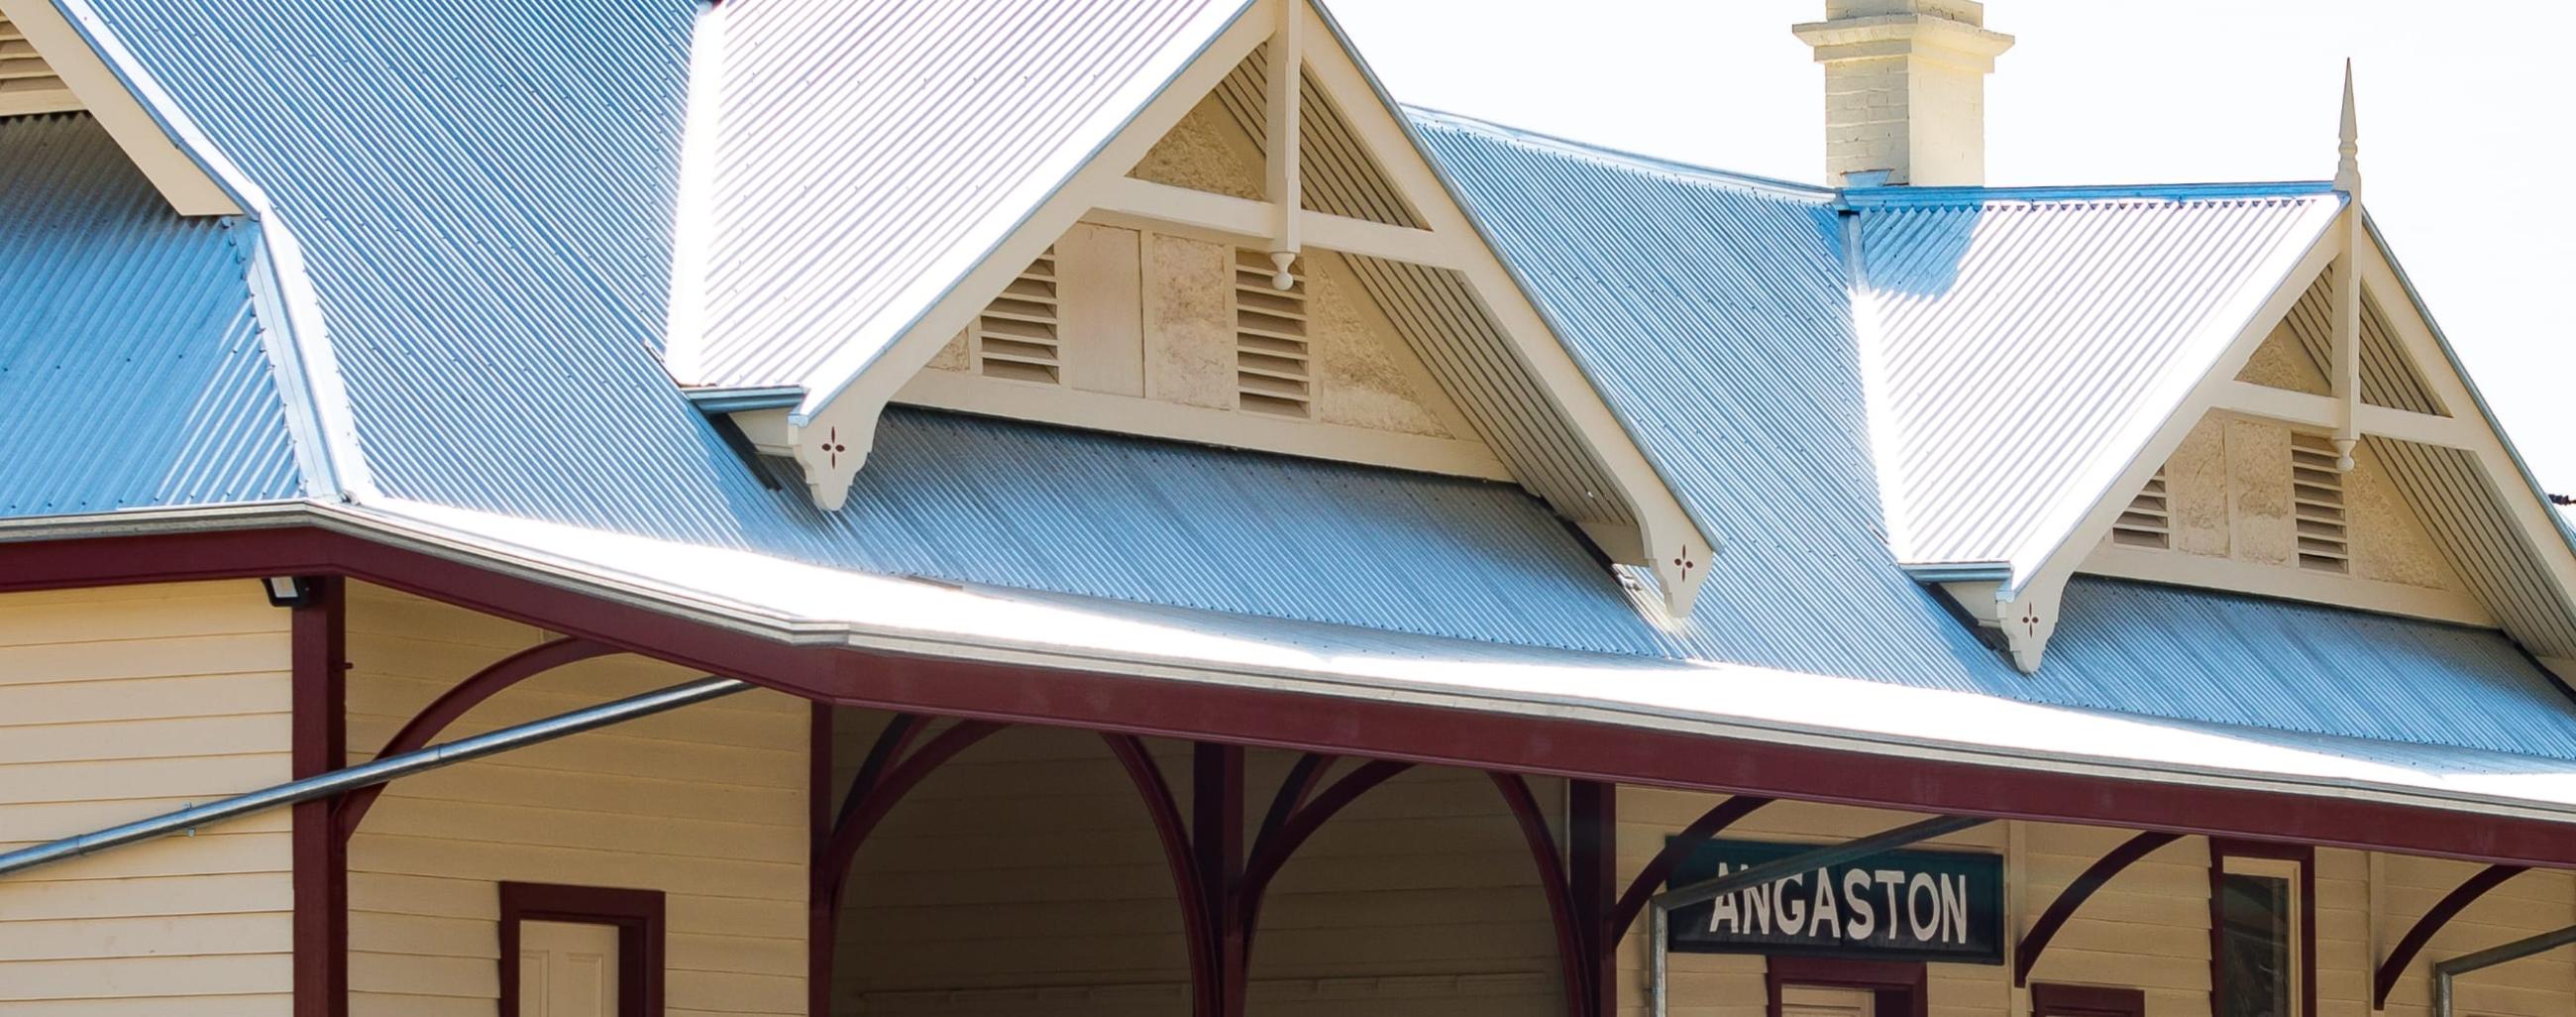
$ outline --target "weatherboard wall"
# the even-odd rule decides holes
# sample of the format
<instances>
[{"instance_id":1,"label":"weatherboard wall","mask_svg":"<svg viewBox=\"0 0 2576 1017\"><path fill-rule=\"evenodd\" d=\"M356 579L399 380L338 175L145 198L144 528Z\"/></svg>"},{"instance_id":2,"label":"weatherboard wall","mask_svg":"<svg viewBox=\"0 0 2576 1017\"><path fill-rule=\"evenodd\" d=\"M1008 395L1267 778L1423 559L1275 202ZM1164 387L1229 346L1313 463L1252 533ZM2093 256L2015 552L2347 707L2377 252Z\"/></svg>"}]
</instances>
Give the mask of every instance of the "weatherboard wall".
<instances>
[{"instance_id":1,"label":"weatherboard wall","mask_svg":"<svg viewBox=\"0 0 2576 1017\"><path fill-rule=\"evenodd\" d=\"M804 1013L808 710L801 699L755 691L405 779L375 804L349 848L352 1015L490 1015L498 992L498 882L503 880L657 890L666 894L666 1007L671 1015ZM437 694L498 659L547 637L535 629L358 584L349 597L349 744L361 761ZM612 656L550 672L502 693L461 718L440 740L549 716L692 679L696 674L629 656Z\"/></svg>"},{"instance_id":2,"label":"weatherboard wall","mask_svg":"<svg viewBox=\"0 0 2576 1017\"><path fill-rule=\"evenodd\" d=\"M1006 1014L1054 1017L1185 1017L1190 1011L1184 938L1172 880L1141 799L1097 734L1013 727L978 743L935 772L896 807L856 856L839 936L834 1014ZM1323 827L1281 872L1265 899L1250 970L1251 1013L1266 1017L1550 1017L1563 1011L1551 927L1527 850L1492 783L1480 772L1422 766L1378 786ZM1252 750L1246 756L1247 842L1295 755ZM841 710L835 762L845 786L883 723L883 714ZM1148 745L1188 815L1190 758L1187 744L1153 739ZM1553 813L1562 799L1562 783L1540 780L1532 788Z\"/></svg>"},{"instance_id":3,"label":"weatherboard wall","mask_svg":"<svg viewBox=\"0 0 2576 1017\"><path fill-rule=\"evenodd\" d=\"M289 612L269 606L254 582L240 581L0 594L0 852L117 824L290 779ZM0 879L0 1011L18 1017L113 1017L181 1012L214 1017L285 1017L291 1007L291 856L288 814L276 811Z\"/></svg>"},{"instance_id":4,"label":"weatherboard wall","mask_svg":"<svg viewBox=\"0 0 2576 1017\"><path fill-rule=\"evenodd\" d=\"M2102 887L2067 922L2033 969L2032 982L2142 989L2148 1017L2210 1017L2210 846L2204 837L2184 837L2143 857ZM2369 1013L2375 964L2420 917L2482 865L2382 854L2355 851L2320 848L2315 852L2317 1008L2318 1017L2363 1017ZM1927 847L1999 853L2006 857L2006 941L2017 940L2075 878L2137 831L2048 823L1998 822L1928 842ZM2576 924L2576 880L2558 871L2518 875L2470 906L2439 933L2399 981L2384 1012L2402 1017L2429 1017L2432 962ZM2576 949L2565 948L2461 978L2458 1013L2520 1017L2576 1012ZM1762 1017L1766 998L1764 956L1675 953L1670 956L1670 1017ZM1929 818L1918 814L1795 802L1770 805L1726 830L1728 838L1827 844ZM1664 841L1723 797L1630 787L1619 795L1619 836L1622 878L1639 870ZM1937 962L1927 966L1930 1017L1987 1017L2028 1012L2012 992L2009 967ZM1619 960L1621 1013L1632 1017L1648 1013L1648 928L1642 919L1622 942ZM2373 880L2379 897L2374 927Z\"/></svg>"}]
</instances>

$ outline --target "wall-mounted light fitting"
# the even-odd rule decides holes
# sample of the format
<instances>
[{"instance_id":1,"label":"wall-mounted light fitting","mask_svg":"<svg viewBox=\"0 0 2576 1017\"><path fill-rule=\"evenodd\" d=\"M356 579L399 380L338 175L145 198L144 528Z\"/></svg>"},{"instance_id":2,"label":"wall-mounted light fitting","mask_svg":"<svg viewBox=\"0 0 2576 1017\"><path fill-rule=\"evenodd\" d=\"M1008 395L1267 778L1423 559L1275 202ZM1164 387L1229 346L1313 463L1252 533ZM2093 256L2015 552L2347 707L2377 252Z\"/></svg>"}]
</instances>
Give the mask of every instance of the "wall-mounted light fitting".
<instances>
[{"instance_id":1,"label":"wall-mounted light fitting","mask_svg":"<svg viewBox=\"0 0 2576 1017\"><path fill-rule=\"evenodd\" d=\"M263 579L263 586L270 604L275 607L290 608L303 606L311 601L314 593L314 583L310 578L291 576L272 576Z\"/></svg>"}]
</instances>

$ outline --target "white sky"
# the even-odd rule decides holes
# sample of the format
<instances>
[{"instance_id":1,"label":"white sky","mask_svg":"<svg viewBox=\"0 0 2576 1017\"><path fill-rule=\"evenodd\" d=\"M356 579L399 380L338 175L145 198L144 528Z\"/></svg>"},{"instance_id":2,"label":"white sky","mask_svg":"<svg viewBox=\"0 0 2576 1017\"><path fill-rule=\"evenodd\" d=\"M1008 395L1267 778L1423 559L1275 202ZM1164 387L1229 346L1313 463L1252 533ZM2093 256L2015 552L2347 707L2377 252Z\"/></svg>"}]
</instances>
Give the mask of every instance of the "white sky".
<instances>
[{"instance_id":1,"label":"white sky","mask_svg":"<svg viewBox=\"0 0 2576 1017\"><path fill-rule=\"evenodd\" d=\"M2576 2L2493 0L2452 5L2350 0L1987 0L1987 26L2019 37L1988 82L1988 182L2011 185L2329 178L2333 173L2342 58L2356 60L2365 202L2531 467L2550 490L2576 495L2576 334L2564 310L2576 285L2576 202L2553 196L2576 169L2576 119L2562 62L2546 44L2576 31ZM1824 0L1326 0L1397 99L1604 145L1732 170L1814 183L1822 178L1821 72L1787 26L1821 18Z\"/></svg>"}]
</instances>

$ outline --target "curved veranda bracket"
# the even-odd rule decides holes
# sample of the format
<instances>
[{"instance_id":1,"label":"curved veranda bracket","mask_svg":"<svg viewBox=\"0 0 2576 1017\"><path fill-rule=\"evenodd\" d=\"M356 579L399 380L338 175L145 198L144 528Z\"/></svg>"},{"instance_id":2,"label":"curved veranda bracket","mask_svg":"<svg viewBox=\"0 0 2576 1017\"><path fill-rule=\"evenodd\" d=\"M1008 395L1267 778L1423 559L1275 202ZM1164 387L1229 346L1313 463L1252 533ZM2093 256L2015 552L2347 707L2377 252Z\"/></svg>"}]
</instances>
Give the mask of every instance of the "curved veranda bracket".
<instances>
[{"instance_id":1,"label":"curved veranda bracket","mask_svg":"<svg viewBox=\"0 0 2576 1017\"><path fill-rule=\"evenodd\" d=\"M1219 970L1209 923L1211 914L1197 870L1189 832L1169 783L1139 737L1105 732L1101 735L1144 801L1158 837L1182 912L1192 983L1194 1013L1210 1013L1217 1007L1213 993Z\"/></svg>"},{"instance_id":2,"label":"curved veranda bracket","mask_svg":"<svg viewBox=\"0 0 2576 1017\"><path fill-rule=\"evenodd\" d=\"M913 737L919 722L900 716L904 730L883 733L870 757L883 767L882 777L862 772L861 777L871 779L867 785L855 784L832 829L816 856L817 896L837 914L849 869L860 846L899 801L932 772L969 747L1005 728L1001 723L964 719L945 729L897 763L885 763Z\"/></svg>"},{"instance_id":3,"label":"curved veranda bracket","mask_svg":"<svg viewBox=\"0 0 2576 1017\"><path fill-rule=\"evenodd\" d=\"M2399 941L2375 972L2373 987L2374 1009L2385 1009L2387 998L2406 969L2439 930L2471 904L2512 877L2526 871L2526 867L2499 864L2490 866L2467 879L2428 910Z\"/></svg>"},{"instance_id":4,"label":"curved veranda bracket","mask_svg":"<svg viewBox=\"0 0 2576 1017\"><path fill-rule=\"evenodd\" d=\"M442 693L396 732L374 756L379 759L423 748L450 724L492 696L520 682L564 666L620 652L617 648L579 638L562 638L523 650L492 664ZM387 785L376 785L348 793L333 810L333 831L344 844L351 838L376 799Z\"/></svg>"},{"instance_id":5,"label":"curved veranda bracket","mask_svg":"<svg viewBox=\"0 0 2576 1017\"><path fill-rule=\"evenodd\" d=\"M2091 865L2061 892L2016 946L2013 984L2020 988L2028 985L2028 976L2054 936L2090 896L2122 871L2148 854L2180 838L2179 834L2149 831L2134 836Z\"/></svg>"},{"instance_id":6,"label":"curved veranda bracket","mask_svg":"<svg viewBox=\"0 0 2576 1017\"><path fill-rule=\"evenodd\" d=\"M1733 796L1711 808L1667 843L1633 879L1611 910L1607 934L1612 945L1620 941L1679 863L1700 846L1751 813L1773 803L1775 799L1753 796Z\"/></svg>"},{"instance_id":7,"label":"curved veranda bracket","mask_svg":"<svg viewBox=\"0 0 2576 1017\"><path fill-rule=\"evenodd\" d=\"M1589 951L1577 921L1569 877L1544 814L1525 780L1517 774L1487 773L1514 818L1533 859L1555 932L1563 975L1563 987L1569 1015L1584 1015L1592 1012L1587 1003L1596 993L1594 965L1588 962Z\"/></svg>"}]
</instances>

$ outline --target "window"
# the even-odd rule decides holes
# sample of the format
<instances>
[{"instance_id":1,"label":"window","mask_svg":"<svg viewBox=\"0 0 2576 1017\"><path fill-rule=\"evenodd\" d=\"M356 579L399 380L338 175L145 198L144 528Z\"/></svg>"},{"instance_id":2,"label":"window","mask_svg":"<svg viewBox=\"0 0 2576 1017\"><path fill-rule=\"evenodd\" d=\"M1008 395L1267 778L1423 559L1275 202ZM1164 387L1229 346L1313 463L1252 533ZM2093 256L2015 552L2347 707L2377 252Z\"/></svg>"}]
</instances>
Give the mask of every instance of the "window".
<instances>
[{"instance_id":1,"label":"window","mask_svg":"<svg viewBox=\"0 0 2576 1017\"><path fill-rule=\"evenodd\" d=\"M2313 887L2308 849L2222 842L2212 843L2213 992L2217 1017L2308 1017L2313 1014Z\"/></svg>"},{"instance_id":2,"label":"window","mask_svg":"<svg viewBox=\"0 0 2576 1017\"><path fill-rule=\"evenodd\" d=\"M2033 1017L2145 1017L2144 992L2140 989L2036 983L2031 986Z\"/></svg>"}]
</instances>

